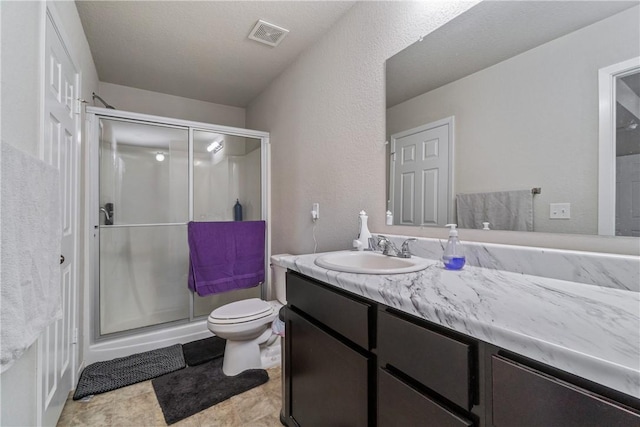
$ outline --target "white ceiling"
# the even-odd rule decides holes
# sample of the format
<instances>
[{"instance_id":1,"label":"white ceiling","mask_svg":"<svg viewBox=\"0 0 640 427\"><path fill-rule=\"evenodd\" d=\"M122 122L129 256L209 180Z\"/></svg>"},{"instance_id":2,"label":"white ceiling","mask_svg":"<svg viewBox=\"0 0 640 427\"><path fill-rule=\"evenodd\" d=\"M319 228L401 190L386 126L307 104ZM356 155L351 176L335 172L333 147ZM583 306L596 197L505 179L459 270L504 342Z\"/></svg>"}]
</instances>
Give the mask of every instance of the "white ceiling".
<instances>
[{"instance_id":1,"label":"white ceiling","mask_svg":"<svg viewBox=\"0 0 640 427\"><path fill-rule=\"evenodd\" d=\"M354 1L75 1L89 43L100 81L221 104L240 107L245 107L259 94L306 49L322 36L333 24L353 6ZM291 31L276 48L246 38L259 18Z\"/></svg>"}]
</instances>

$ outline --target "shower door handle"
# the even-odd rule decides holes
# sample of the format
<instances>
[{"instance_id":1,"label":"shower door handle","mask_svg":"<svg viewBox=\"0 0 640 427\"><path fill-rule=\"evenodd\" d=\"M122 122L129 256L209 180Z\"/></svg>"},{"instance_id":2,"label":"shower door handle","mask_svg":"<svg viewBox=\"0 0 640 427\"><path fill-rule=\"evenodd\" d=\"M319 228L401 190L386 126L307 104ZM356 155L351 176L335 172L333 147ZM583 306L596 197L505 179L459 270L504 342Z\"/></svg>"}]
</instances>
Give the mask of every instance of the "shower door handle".
<instances>
[{"instance_id":1,"label":"shower door handle","mask_svg":"<svg viewBox=\"0 0 640 427\"><path fill-rule=\"evenodd\" d=\"M63 264L65 260L65 259L64 255L60 255L60 264Z\"/></svg>"},{"instance_id":2,"label":"shower door handle","mask_svg":"<svg viewBox=\"0 0 640 427\"><path fill-rule=\"evenodd\" d=\"M113 214L113 203L106 203L104 207L100 207L100 212L104 213L105 215L105 225L113 225L114 221Z\"/></svg>"}]
</instances>

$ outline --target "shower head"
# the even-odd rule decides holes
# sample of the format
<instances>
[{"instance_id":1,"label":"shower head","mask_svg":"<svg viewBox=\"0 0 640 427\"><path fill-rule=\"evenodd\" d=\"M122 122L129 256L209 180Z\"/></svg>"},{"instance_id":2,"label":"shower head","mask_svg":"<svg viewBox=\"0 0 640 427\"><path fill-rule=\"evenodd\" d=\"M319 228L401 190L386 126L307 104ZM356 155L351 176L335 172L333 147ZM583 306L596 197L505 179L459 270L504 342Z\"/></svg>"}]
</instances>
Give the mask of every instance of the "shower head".
<instances>
[{"instance_id":1,"label":"shower head","mask_svg":"<svg viewBox=\"0 0 640 427\"><path fill-rule=\"evenodd\" d=\"M113 110L117 109L106 102L99 96L94 93L96 92L93 92L92 95L94 102L96 98L108 109L115 109Z\"/></svg>"}]
</instances>

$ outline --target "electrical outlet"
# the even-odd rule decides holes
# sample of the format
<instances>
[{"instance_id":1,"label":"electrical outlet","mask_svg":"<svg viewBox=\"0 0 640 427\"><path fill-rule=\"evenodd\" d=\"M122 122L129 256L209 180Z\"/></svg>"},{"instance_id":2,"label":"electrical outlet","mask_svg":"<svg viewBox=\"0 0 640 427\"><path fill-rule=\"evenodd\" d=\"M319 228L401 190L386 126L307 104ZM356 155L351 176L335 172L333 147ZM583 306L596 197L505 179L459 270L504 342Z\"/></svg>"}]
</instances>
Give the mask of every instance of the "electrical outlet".
<instances>
[{"instance_id":1,"label":"electrical outlet","mask_svg":"<svg viewBox=\"0 0 640 427\"><path fill-rule=\"evenodd\" d=\"M570 219L570 203L550 203L550 212L549 219Z\"/></svg>"},{"instance_id":2,"label":"electrical outlet","mask_svg":"<svg viewBox=\"0 0 640 427\"><path fill-rule=\"evenodd\" d=\"M313 203L312 208L311 215L313 220L315 220L319 219L319 203Z\"/></svg>"}]
</instances>

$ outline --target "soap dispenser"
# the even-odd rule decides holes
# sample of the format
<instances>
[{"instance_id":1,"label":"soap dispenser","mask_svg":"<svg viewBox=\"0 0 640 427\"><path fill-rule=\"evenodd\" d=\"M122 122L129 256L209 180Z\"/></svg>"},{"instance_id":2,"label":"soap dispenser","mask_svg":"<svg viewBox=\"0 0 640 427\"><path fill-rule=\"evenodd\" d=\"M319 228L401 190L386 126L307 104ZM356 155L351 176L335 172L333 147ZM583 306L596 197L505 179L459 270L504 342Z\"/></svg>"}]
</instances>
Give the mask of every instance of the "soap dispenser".
<instances>
[{"instance_id":1,"label":"soap dispenser","mask_svg":"<svg viewBox=\"0 0 640 427\"><path fill-rule=\"evenodd\" d=\"M461 270L465 264L465 257L463 248L458 238L457 224L448 224L445 226L450 227L449 238L443 254L443 260L445 268L449 270Z\"/></svg>"},{"instance_id":2,"label":"soap dispenser","mask_svg":"<svg viewBox=\"0 0 640 427\"><path fill-rule=\"evenodd\" d=\"M358 250L361 251L365 250L365 248L368 248L369 240L372 236L368 228L367 221L368 223L368 217L365 211L363 209L359 214L359 222L360 228L358 238L353 241L353 247Z\"/></svg>"}]
</instances>

